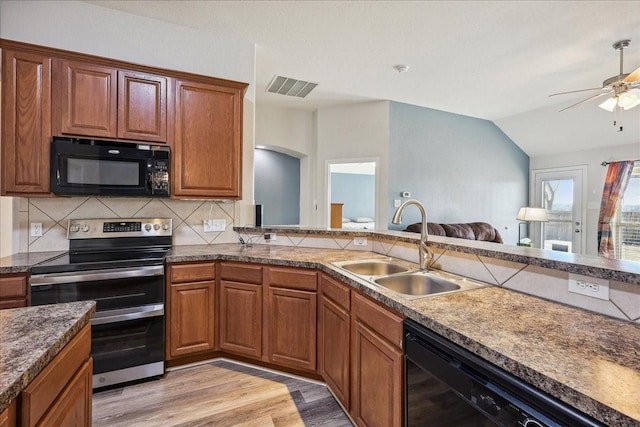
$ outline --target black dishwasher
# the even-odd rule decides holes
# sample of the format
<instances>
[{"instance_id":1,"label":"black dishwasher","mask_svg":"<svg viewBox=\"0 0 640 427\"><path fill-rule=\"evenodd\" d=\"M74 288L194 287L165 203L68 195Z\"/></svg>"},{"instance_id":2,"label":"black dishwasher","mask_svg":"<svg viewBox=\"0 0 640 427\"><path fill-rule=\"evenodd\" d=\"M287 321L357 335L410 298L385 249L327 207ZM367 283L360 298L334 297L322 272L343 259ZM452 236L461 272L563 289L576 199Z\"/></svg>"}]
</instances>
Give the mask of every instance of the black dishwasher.
<instances>
[{"instance_id":1,"label":"black dishwasher","mask_svg":"<svg viewBox=\"0 0 640 427\"><path fill-rule=\"evenodd\" d=\"M405 375L405 425L410 426L516 426L527 427L550 426L602 426L602 424L562 402L411 320L405 320L404 325Z\"/></svg>"}]
</instances>

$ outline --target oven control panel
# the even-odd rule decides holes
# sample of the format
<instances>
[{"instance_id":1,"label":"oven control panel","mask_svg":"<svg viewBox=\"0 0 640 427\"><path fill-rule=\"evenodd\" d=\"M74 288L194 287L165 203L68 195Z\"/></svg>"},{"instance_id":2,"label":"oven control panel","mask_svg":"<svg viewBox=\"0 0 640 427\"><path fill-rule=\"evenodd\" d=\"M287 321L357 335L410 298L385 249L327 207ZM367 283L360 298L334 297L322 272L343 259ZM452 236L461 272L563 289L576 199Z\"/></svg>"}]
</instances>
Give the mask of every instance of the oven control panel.
<instances>
[{"instance_id":1,"label":"oven control panel","mask_svg":"<svg viewBox=\"0 0 640 427\"><path fill-rule=\"evenodd\" d=\"M143 237L172 236L172 218L138 218L126 219L118 218L116 219L75 219L69 220L68 227L68 239L114 238L115 237Z\"/></svg>"}]
</instances>

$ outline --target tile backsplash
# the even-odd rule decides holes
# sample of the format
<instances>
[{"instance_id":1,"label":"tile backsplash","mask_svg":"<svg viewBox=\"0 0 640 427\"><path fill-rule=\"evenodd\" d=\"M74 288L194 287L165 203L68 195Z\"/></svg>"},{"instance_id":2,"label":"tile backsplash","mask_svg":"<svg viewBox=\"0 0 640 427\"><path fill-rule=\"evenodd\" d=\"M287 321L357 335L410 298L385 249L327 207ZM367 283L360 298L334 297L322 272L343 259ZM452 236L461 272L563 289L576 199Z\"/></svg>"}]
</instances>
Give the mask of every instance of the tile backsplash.
<instances>
[{"instance_id":1,"label":"tile backsplash","mask_svg":"<svg viewBox=\"0 0 640 427\"><path fill-rule=\"evenodd\" d=\"M142 218L146 217L173 218L173 245L186 245L237 242L237 234L233 230L236 213L236 202L192 200L179 200L152 198L71 197L67 198L21 198L19 208L20 252L30 252L68 250L67 229L68 220L78 218ZM203 233L203 219L226 219L226 231ZM36 237L30 236L30 226L33 222L42 223L42 236Z\"/></svg>"}]
</instances>

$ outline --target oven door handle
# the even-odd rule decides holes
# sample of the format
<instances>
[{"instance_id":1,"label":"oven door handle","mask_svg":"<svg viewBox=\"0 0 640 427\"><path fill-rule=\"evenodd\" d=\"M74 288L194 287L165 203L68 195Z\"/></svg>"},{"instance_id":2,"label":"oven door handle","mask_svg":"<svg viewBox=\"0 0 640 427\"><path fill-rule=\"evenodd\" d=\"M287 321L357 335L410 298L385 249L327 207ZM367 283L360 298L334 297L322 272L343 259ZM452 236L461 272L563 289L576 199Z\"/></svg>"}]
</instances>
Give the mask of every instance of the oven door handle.
<instances>
[{"instance_id":1,"label":"oven door handle","mask_svg":"<svg viewBox=\"0 0 640 427\"><path fill-rule=\"evenodd\" d=\"M158 265L156 266L148 266L125 268L109 270L94 270L81 272L59 273L54 273L30 276L30 286L39 286L59 284L79 282L84 282L108 280L128 278L155 276L159 276L164 274L164 265Z\"/></svg>"},{"instance_id":2,"label":"oven door handle","mask_svg":"<svg viewBox=\"0 0 640 427\"><path fill-rule=\"evenodd\" d=\"M157 304L155 305L150 305L129 309L115 310L103 312L97 312L95 316L91 320L91 325L100 325L121 322L159 316L164 314L164 304Z\"/></svg>"}]
</instances>

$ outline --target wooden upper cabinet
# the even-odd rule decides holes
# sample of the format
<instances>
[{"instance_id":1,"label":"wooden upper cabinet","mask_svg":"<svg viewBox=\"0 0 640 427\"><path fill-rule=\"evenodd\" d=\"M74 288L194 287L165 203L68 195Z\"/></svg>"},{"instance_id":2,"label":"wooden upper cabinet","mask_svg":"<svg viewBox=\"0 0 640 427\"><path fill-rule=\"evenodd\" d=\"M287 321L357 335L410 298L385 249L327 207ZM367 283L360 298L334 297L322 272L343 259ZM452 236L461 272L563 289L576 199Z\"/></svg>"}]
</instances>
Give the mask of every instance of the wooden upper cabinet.
<instances>
[{"instance_id":1,"label":"wooden upper cabinet","mask_svg":"<svg viewBox=\"0 0 640 427\"><path fill-rule=\"evenodd\" d=\"M117 138L117 70L111 67L63 60L61 64L61 92L60 96L61 134Z\"/></svg>"},{"instance_id":2,"label":"wooden upper cabinet","mask_svg":"<svg viewBox=\"0 0 640 427\"><path fill-rule=\"evenodd\" d=\"M241 199L242 128L242 106L244 89L182 80L176 80L175 135L173 146L173 196L191 198L218 198Z\"/></svg>"},{"instance_id":3,"label":"wooden upper cabinet","mask_svg":"<svg viewBox=\"0 0 640 427\"><path fill-rule=\"evenodd\" d=\"M50 194L49 176L51 128L51 58L44 55L2 49L2 150L1 154L2 182L2 195Z\"/></svg>"},{"instance_id":4,"label":"wooden upper cabinet","mask_svg":"<svg viewBox=\"0 0 640 427\"><path fill-rule=\"evenodd\" d=\"M115 138L153 142L167 142L167 77L81 62L62 60L61 64L60 79L60 133L81 136Z\"/></svg>"},{"instance_id":5,"label":"wooden upper cabinet","mask_svg":"<svg viewBox=\"0 0 640 427\"><path fill-rule=\"evenodd\" d=\"M163 77L129 71L118 71L118 78L118 138L158 142L165 142L167 138L167 78Z\"/></svg>"}]
</instances>

